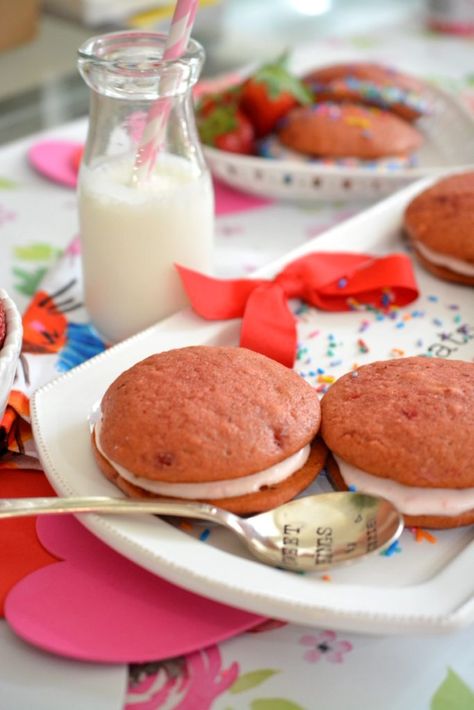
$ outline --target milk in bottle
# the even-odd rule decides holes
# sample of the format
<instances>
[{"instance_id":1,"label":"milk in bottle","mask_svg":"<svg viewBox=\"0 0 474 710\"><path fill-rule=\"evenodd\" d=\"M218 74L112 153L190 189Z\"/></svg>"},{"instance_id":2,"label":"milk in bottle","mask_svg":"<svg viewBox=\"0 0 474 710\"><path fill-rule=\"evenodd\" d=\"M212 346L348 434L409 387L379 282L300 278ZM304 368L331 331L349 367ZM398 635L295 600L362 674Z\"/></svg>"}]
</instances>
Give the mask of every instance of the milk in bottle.
<instances>
[{"instance_id":1,"label":"milk in bottle","mask_svg":"<svg viewBox=\"0 0 474 710\"><path fill-rule=\"evenodd\" d=\"M197 79L203 60L203 49L192 39L183 55L177 60L162 60L166 37L157 33L133 32L117 32L90 39L79 49L79 69L91 89L90 120L85 152L79 176L78 198L85 304L92 322L103 337L110 342L117 342L155 323L186 305L187 300L174 265L179 264L204 272L211 271L214 219L213 191L209 172L204 161L195 126L190 89ZM136 166L140 140L149 110L159 102L166 103L167 120L157 156L144 178L137 179Z\"/></svg>"}]
</instances>

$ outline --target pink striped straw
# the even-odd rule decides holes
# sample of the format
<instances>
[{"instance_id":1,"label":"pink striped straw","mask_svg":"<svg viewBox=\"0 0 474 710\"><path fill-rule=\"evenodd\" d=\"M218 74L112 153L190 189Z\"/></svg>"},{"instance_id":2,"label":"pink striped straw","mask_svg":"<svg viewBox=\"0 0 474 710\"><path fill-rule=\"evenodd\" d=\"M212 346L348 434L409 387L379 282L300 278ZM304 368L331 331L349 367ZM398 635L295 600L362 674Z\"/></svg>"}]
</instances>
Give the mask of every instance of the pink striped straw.
<instances>
[{"instance_id":1,"label":"pink striped straw","mask_svg":"<svg viewBox=\"0 0 474 710\"><path fill-rule=\"evenodd\" d=\"M150 174L153 167L163 139L163 134L171 108L171 101L157 101L149 110L145 126L135 160L134 173L135 179L139 181ZM177 1L163 55L163 60L171 60L179 58L187 47L195 18L199 0L177 0Z\"/></svg>"}]
</instances>

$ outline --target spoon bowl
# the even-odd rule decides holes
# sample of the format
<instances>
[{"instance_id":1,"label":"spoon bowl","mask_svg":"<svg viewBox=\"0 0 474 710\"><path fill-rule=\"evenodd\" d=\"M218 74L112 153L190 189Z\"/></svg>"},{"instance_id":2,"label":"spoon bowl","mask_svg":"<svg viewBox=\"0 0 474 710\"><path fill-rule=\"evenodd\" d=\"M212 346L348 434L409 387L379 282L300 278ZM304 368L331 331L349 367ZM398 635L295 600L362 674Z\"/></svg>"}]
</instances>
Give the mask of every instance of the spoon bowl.
<instances>
[{"instance_id":1,"label":"spoon bowl","mask_svg":"<svg viewBox=\"0 0 474 710\"><path fill-rule=\"evenodd\" d=\"M269 511L247 518L243 518L210 504L161 499L130 499L97 497L0 499L0 519L45 514L65 514L93 512L103 514L152 514L208 520L224 526L234 532L258 560L268 565L300 572L315 572L352 561L388 547L398 539L403 530L403 517L392 503L383 498L354 492L335 492L298 498Z\"/></svg>"}]
</instances>

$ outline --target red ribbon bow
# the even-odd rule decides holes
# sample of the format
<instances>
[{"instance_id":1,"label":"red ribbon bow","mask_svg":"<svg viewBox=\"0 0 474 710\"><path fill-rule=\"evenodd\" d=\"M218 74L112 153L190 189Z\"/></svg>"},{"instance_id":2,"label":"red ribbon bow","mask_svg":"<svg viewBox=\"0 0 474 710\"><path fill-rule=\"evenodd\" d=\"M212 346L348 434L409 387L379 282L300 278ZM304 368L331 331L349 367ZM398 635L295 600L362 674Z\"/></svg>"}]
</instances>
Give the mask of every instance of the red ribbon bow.
<instances>
[{"instance_id":1,"label":"red ribbon bow","mask_svg":"<svg viewBox=\"0 0 474 710\"><path fill-rule=\"evenodd\" d=\"M380 258L365 254L320 252L309 254L289 264L273 280L263 279L241 279L225 280L217 279L177 265L182 282L194 310L205 319L212 320L243 318L240 345L268 356L289 367L294 366L297 338L294 316L288 306L287 299L298 298L315 307L330 311L352 311L357 304L368 305L383 309L390 305L403 306L418 298L418 290L410 259L405 254L394 254Z\"/></svg>"}]
</instances>

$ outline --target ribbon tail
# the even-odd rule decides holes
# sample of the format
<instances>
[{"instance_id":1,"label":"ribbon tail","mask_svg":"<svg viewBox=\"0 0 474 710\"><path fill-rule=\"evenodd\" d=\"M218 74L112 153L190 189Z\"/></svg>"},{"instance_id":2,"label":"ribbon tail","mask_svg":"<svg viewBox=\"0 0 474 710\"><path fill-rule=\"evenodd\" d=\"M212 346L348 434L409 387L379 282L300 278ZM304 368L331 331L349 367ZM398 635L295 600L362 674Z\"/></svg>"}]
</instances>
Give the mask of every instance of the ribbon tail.
<instances>
[{"instance_id":1,"label":"ribbon tail","mask_svg":"<svg viewBox=\"0 0 474 710\"><path fill-rule=\"evenodd\" d=\"M305 300L324 310L335 311L350 310L358 305L370 305L374 307L383 309L392 305L399 306L405 306L418 298L419 292L411 260L404 254L393 254L376 258L366 254L365 261L349 274L340 273L340 279L323 285L317 291L312 285L311 281L307 282L308 290Z\"/></svg>"},{"instance_id":2,"label":"ribbon tail","mask_svg":"<svg viewBox=\"0 0 474 710\"><path fill-rule=\"evenodd\" d=\"M263 354L291 368L295 360L297 337L294 317L288 306L285 294L280 285L276 283L267 283L256 288L249 297L244 312L241 331L240 346Z\"/></svg>"},{"instance_id":3,"label":"ribbon tail","mask_svg":"<svg viewBox=\"0 0 474 710\"><path fill-rule=\"evenodd\" d=\"M186 293L194 311L203 318L210 320L221 320L242 317L244 312L247 299L254 289L266 282L262 280L242 279L224 280L205 275L177 264L175 265Z\"/></svg>"}]
</instances>

